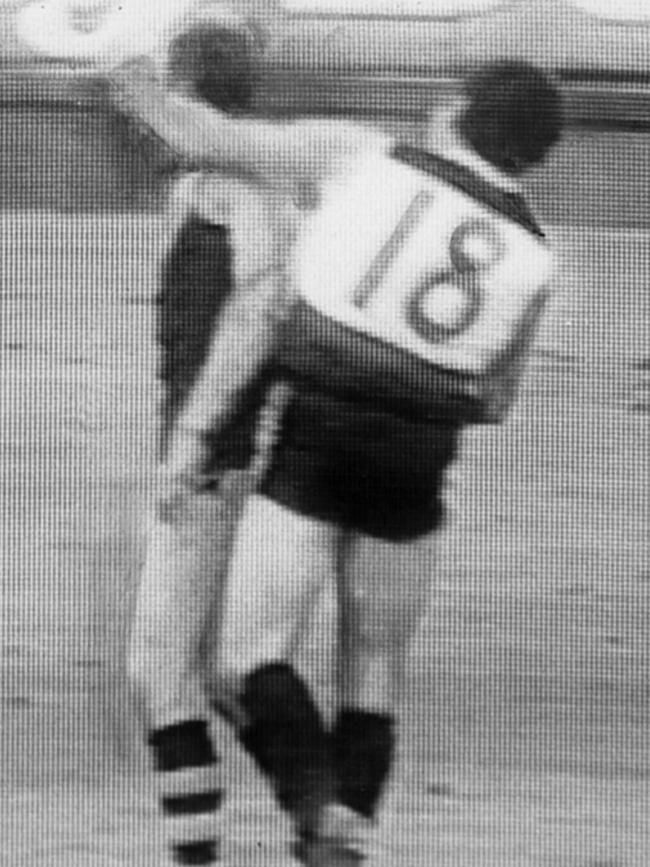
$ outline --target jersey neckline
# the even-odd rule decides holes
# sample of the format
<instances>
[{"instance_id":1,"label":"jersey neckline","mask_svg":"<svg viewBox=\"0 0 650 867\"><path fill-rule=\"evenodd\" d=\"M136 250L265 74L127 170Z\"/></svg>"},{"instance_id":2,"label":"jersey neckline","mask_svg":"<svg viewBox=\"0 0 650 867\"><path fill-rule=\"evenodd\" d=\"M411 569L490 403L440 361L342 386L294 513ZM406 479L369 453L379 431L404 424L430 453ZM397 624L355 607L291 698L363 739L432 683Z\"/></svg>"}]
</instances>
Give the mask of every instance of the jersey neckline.
<instances>
[{"instance_id":1,"label":"jersey neckline","mask_svg":"<svg viewBox=\"0 0 650 867\"><path fill-rule=\"evenodd\" d=\"M471 197L514 222L538 238L545 238L545 234L535 220L523 196L519 193L506 190L480 176L469 167L455 161L410 145L398 145L390 152L393 158L418 170L434 176L459 189Z\"/></svg>"}]
</instances>

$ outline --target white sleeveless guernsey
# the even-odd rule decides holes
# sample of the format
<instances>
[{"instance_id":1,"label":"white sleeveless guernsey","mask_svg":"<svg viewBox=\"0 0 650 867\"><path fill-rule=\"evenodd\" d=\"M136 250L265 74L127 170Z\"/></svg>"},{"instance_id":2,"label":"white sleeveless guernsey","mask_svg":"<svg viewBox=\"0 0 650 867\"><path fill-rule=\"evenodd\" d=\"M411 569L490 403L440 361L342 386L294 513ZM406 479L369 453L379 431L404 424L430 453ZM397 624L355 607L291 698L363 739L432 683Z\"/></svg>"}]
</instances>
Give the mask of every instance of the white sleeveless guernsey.
<instances>
[{"instance_id":1,"label":"white sleeveless guernsey","mask_svg":"<svg viewBox=\"0 0 650 867\"><path fill-rule=\"evenodd\" d=\"M417 417L463 423L500 421L512 400L547 296L553 258L520 197L484 180L466 167L409 147L398 147L392 152L368 152L327 185L319 208L298 240L293 266L293 278L299 300L288 327L281 360L293 375L331 393L378 402Z\"/></svg>"}]
</instances>

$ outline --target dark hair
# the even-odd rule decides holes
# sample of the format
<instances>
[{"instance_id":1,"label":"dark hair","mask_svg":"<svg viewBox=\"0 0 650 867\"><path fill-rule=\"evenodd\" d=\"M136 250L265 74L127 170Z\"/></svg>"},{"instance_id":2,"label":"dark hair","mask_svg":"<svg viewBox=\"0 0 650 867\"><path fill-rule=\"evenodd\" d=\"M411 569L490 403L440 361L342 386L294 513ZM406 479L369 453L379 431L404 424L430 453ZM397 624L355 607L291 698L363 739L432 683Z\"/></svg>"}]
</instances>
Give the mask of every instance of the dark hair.
<instances>
[{"instance_id":1,"label":"dark hair","mask_svg":"<svg viewBox=\"0 0 650 867\"><path fill-rule=\"evenodd\" d=\"M178 36L171 45L169 55L169 69L172 76L184 78L190 81L197 96L225 112L242 111L250 109L258 79L258 55L251 36L242 31L206 25L191 29Z\"/></svg>"},{"instance_id":2,"label":"dark hair","mask_svg":"<svg viewBox=\"0 0 650 867\"><path fill-rule=\"evenodd\" d=\"M517 174L542 161L551 147L560 137L563 122L561 100L557 87L543 71L525 62L505 61L482 67L467 77L464 93L468 99L468 104L459 121L460 133L479 155L505 172Z\"/></svg>"}]
</instances>

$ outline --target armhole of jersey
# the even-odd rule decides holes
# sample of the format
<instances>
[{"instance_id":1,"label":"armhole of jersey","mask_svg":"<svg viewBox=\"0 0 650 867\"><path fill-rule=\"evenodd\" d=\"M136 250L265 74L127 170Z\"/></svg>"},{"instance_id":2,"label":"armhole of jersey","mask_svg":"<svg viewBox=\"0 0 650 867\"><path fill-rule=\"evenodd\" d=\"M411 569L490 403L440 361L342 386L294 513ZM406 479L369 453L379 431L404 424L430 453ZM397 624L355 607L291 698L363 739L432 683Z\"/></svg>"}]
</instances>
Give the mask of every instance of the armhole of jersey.
<instances>
[{"instance_id":1,"label":"armhole of jersey","mask_svg":"<svg viewBox=\"0 0 650 867\"><path fill-rule=\"evenodd\" d=\"M192 210L192 206L196 181L196 173L182 175L174 184L169 196L168 205L168 212L180 222L184 220Z\"/></svg>"},{"instance_id":2,"label":"armhole of jersey","mask_svg":"<svg viewBox=\"0 0 650 867\"><path fill-rule=\"evenodd\" d=\"M387 135L376 129L365 130L362 126L343 120L335 119L331 121L301 121L295 126L296 130L304 129L307 134L306 138L309 143L304 151L303 167L296 171L292 182L292 177L278 167L278 175L285 178L280 185L289 183L290 188L295 188L294 199L299 208L312 211L317 208L325 192L331 184L348 175L357 163L376 155L385 155L389 157L392 143Z\"/></svg>"},{"instance_id":3,"label":"armhole of jersey","mask_svg":"<svg viewBox=\"0 0 650 867\"><path fill-rule=\"evenodd\" d=\"M215 176L214 181L210 178L206 178L200 173L196 172L181 179L173 197L171 206L181 222L189 218L194 218L207 225L212 225L220 228L230 222L223 204L226 198L221 188L224 182L223 178ZM206 207L206 202L211 205L213 198L210 194L210 190L203 187L205 183L214 183L218 189L214 197L216 208Z\"/></svg>"},{"instance_id":4,"label":"armhole of jersey","mask_svg":"<svg viewBox=\"0 0 650 867\"><path fill-rule=\"evenodd\" d=\"M357 163L384 157L390 161L392 144L388 136L376 130L363 131L359 129L355 129L358 139L347 153L342 144L340 151L338 151L334 162L330 167L328 174L330 178L346 174L354 168Z\"/></svg>"}]
</instances>

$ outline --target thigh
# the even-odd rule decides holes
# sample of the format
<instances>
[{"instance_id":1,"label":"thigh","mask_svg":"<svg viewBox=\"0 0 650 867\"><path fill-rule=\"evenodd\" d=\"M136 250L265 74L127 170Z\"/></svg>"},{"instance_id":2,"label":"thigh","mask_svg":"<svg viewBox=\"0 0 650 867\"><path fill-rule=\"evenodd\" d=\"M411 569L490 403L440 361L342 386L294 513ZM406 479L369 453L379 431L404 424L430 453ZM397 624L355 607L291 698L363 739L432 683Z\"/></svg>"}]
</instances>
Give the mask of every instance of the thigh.
<instances>
[{"instance_id":1,"label":"thigh","mask_svg":"<svg viewBox=\"0 0 650 867\"><path fill-rule=\"evenodd\" d=\"M225 670L244 673L262 662L290 658L304 625L321 590L326 582L335 580L339 532L333 525L297 513L260 495L254 495L248 500L238 529L229 570L223 629L222 659Z\"/></svg>"}]
</instances>

